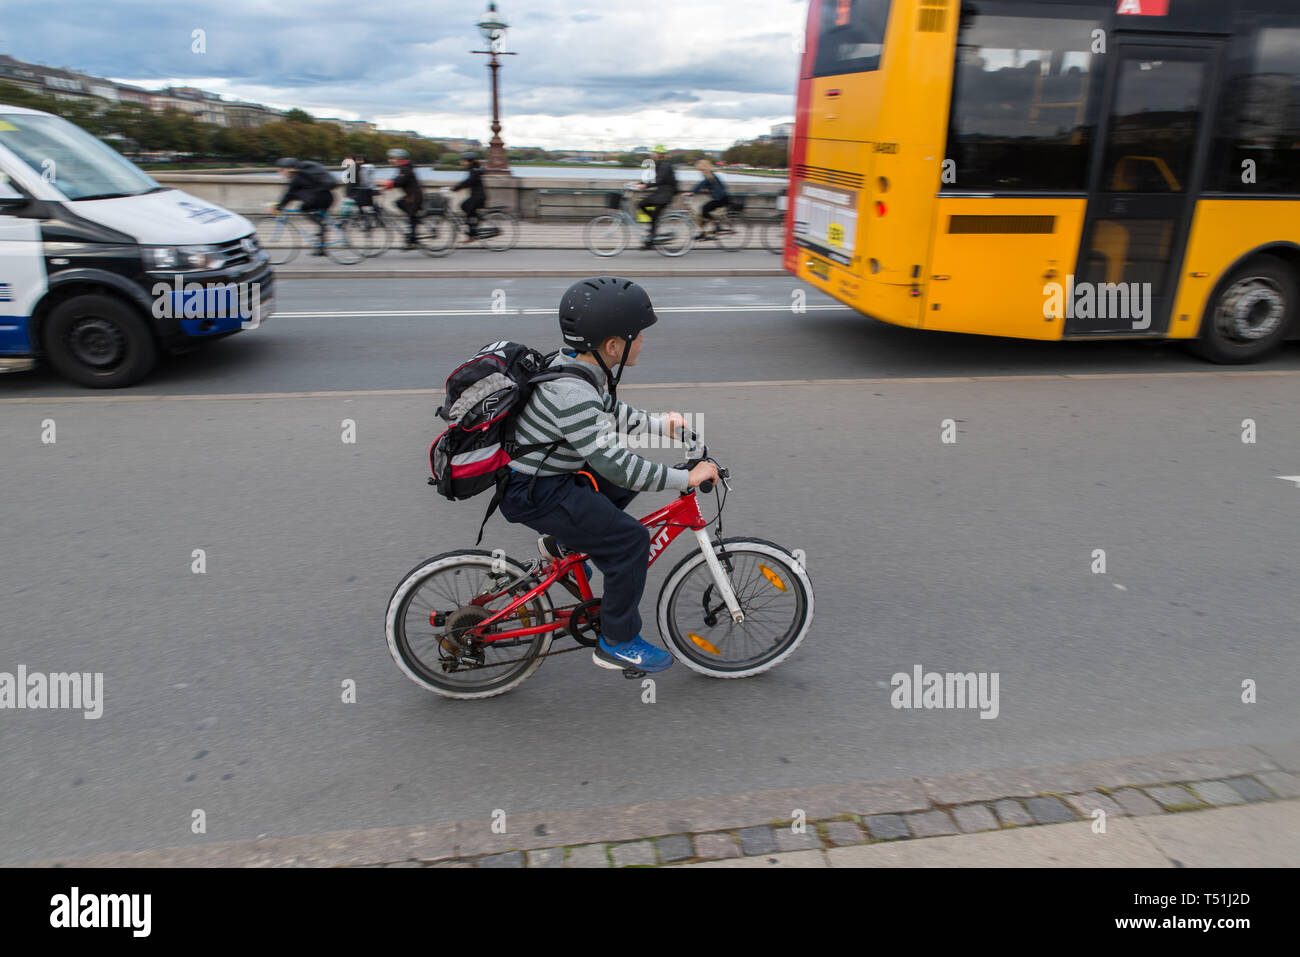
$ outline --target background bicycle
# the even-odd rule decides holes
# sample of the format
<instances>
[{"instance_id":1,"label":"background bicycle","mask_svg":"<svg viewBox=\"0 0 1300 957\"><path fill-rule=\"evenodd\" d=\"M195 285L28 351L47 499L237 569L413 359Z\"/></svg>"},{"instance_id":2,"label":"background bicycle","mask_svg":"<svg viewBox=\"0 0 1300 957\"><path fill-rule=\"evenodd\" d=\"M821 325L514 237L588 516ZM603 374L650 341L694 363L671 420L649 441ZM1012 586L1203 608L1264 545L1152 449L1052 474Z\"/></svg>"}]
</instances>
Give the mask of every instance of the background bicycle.
<instances>
[{"instance_id":1,"label":"background bicycle","mask_svg":"<svg viewBox=\"0 0 1300 957\"><path fill-rule=\"evenodd\" d=\"M293 260L302 249L321 247L326 255L333 261L343 265L354 265L364 257L349 241L349 230L341 225L340 221L327 211L317 212L304 212L300 210L284 210L277 212L251 215L247 217L254 224L261 242L273 265L282 265ZM324 218L324 241L322 246L318 219Z\"/></svg>"},{"instance_id":2,"label":"background bicycle","mask_svg":"<svg viewBox=\"0 0 1300 957\"><path fill-rule=\"evenodd\" d=\"M439 257L447 255L468 237L468 220L461 214L459 205L451 202L445 190L428 194L416 231L416 243L428 256ZM488 206L479 211L477 228L474 244L498 252L510 250L518 243L520 228L517 217L503 206Z\"/></svg>"},{"instance_id":3,"label":"background bicycle","mask_svg":"<svg viewBox=\"0 0 1300 957\"><path fill-rule=\"evenodd\" d=\"M396 227L391 213L385 213L377 202L368 207L360 206L355 200L347 198L340 205L339 222L353 248L367 258L373 258L382 255L395 243Z\"/></svg>"},{"instance_id":4,"label":"background bicycle","mask_svg":"<svg viewBox=\"0 0 1300 957\"><path fill-rule=\"evenodd\" d=\"M625 183L622 194L612 192L607 195L607 204L611 211L592 218L584 227L583 240L587 249L595 255L607 257L621 254L637 235L649 238L649 221L639 227L634 199L640 194L638 183ZM672 257L680 256L689 251L693 244L694 230L690 215L686 211L669 209L660 216L657 237L652 247L662 255Z\"/></svg>"}]
</instances>

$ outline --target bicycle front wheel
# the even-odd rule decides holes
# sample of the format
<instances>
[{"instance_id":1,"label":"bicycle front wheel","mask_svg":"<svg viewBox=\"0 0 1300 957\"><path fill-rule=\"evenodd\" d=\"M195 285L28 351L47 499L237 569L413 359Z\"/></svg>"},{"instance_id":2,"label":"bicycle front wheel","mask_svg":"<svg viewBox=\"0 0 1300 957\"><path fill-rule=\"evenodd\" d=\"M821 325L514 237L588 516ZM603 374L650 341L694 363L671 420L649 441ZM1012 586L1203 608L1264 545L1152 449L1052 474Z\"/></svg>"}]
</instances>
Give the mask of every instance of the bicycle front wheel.
<instances>
[{"instance_id":1,"label":"bicycle front wheel","mask_svg":"<svg viewBox=\"0 0 1300 957\"><path fill-rule=\"evenodd\" d=\"M510 213L503 211L494 211L481 216L478 232L482 245L493 251L499 252L511 250L518 242L520 226L517 219Z\"/></svg>"},{"instance_id":2,"label":"bicycle front wheel","mask_svg":"<svg viewBox=\"0 0 1300 957\"><path fill-rule=\"evenodd\" d=\"M769 670L792 654L809 632L813 616L812 584L797 560L781 546L763 540L735 538L711 543L746 618L742 624L733 623L702 553L697 550L672 569L660 593L657 605L659 632L676 657L693 670L714 678L745 678Z\"/></svg>"},{"instance_id":3,"label":"bicycle front wheel","mask_svg":"<svg viewBox=\"0 0 1300 957\"><path fill-rule=\"evenodd\" d=\"M630 226L622 217L610 214L604 214L595 217L585 225L583 237L585 246L592 253L599 256L607 257L621 254L626 248L630 238Z\"/></svg>"},{"instance_id":4,"label":"bicycle front wheel","mask_svg":"<svg viewBox=\"0 0 1300 957\"><path fill-rule=\"evenodd\" d=\"M764 223L762 229L762 241L765 248L771 253L780 254L784 253L785 226L784 219L774 219Z\"/></svg>"},{"instance_id":5,"label":"bicycle front wheel","mask_svg":"<svg viewBox=\"0 0 1300 957\"><path fill-rule=\"evenodd\" d=\"M344 229L349 242L365 258L378 257L388 250L392 241L388 228L378 216L364 214L344 221Z\"/></svg>"},{"instance_id":6,"label":"bicycle front wheel","mask_svg":"<svg viewBox=\"0 0 1300 957\"><path fill-rule=\"evenodd\" d=\"M426 214L419 219L415 232L415 242L426 255L436 258L444 257L454 250L457 242L459 226L455 220L445 214Z\"/></svg>"},{"instance_id":7,"label":"bicycle front wheel","mask_svg":"<svg viewBox=\"0 0 1300 957\"><path fill-rule=\"evenodd\" d=\"M694 227L688 215L684 213L673 213L663 217L660 221L654 247L660 254L669 257L677 257L683 255L692 248L694 241Z\"/></svg>"},{"instance_id":8,"label":"bicycle front wheel","mask_svg":"<svg viewBox=\"0 0 1300 957\"><path fill-rule=\"evenodd\" d=\"M259 242L267 253L270 263L277 266L286 264L295 258L304 243L303 237L297 226L288 216L272 214L255 214L247 217L254 225Z\"/></svg>"},{"instance_id":9,"label":"bicycle front wheel","mask_svg":"<svg viewBox=\"0 0 1300 957\"><path fill-rule=\"evenodd\" d=\"M513 644L485 641L470 634L473 627L510 603L512 596L502 590L527 573L518 562L475 548L433 557L410 570L391 595L384 623L389 651L402 671L418 685L443 696L460 699L488 698L512 690L538 669L553 640L550 632L515 639ZM549 623L555 617L549 600L544 593L490 630L496 633ZM514 587L527 590L527 583Z\"/></svg>"}]
</instances>

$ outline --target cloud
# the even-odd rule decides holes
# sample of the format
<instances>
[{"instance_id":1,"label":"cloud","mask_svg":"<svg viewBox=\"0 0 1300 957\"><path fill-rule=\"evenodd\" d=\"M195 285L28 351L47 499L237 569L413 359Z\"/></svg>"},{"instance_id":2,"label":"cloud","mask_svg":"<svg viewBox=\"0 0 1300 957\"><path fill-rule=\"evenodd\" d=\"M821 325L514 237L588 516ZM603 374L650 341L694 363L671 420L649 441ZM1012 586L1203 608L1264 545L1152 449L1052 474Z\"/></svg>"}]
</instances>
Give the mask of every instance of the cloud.
<instances>
[{"instance_id":1,"label":"cloud","mask_svg":"<svg viewBox=\"0 0 1300 957\"><path fill-rule=\"evenodd\" d=\"M393 0L378 7L347 0L327 0L288 6L274 0L192 0L183 6L133 0L61 0L56 18L44 0L7 0L0 36L11 56L148 86L190 85L279 107L299 106L317 115L371 119L386 127L398 117L425 117L431 125L401 122L428 135L462 135L449 127L475 129L480 139L491 104L485 57L470 54L484 43L475 26L483 6L455 0ZM800 29L807 5L786 0L662 0L654 6L622 5L574 11L570 0L530 0L527 9L513 8L508 0L498 4L510 25L501 75L504 115L558 124L547 136L575 147L592 145L585 130L617 114L661 123L655 136L670 143L714 135L715 146L764 132L769 117L791 118L798 59L790 39ZM194 52L195 30L202 30L207 52ZM630 146L652 137L629 130Z\"/></svg>"}]
</instances>

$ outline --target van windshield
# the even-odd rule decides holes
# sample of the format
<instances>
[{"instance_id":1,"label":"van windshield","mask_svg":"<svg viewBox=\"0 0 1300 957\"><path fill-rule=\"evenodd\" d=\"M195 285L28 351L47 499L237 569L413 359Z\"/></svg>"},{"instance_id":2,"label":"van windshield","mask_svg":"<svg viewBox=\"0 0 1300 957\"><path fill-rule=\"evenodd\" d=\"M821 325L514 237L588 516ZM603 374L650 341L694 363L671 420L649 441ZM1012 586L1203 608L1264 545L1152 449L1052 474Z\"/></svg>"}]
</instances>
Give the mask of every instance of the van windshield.
<instances>
[{"instance_id":1,"label":"van windshield","mask_svg":"<svg viewBox=\"0 0 1300 957\"><path fill-rule=\"evenodd\" d=\"M52 184L70 200L78 200L132 196L163 189L158 183L104 143L66 120L50 115L0 113L0 144L11 151L37 174Z\"/></svg>"}]
</instances>

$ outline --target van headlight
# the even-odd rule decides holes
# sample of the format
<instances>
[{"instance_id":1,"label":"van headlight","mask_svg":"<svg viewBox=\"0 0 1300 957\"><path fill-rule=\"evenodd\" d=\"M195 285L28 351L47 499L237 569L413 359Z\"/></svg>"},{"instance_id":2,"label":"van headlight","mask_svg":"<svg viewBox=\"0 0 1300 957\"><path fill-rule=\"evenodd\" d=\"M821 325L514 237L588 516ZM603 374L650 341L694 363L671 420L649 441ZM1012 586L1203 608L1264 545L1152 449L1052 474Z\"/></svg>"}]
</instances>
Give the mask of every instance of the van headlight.
<instances>
[{"instance_id":1,"label":"van headlight","mask_svg":"<svg viewBox=\"0 0 1300 957\"><path fill-rule=\"evenodd\" d=\"M214 270L222 268L227 260L219 247L212 245L190 245L192 246L143 247L144 262L147 270L173 272Z\"/></svg>"}]
</instances>

